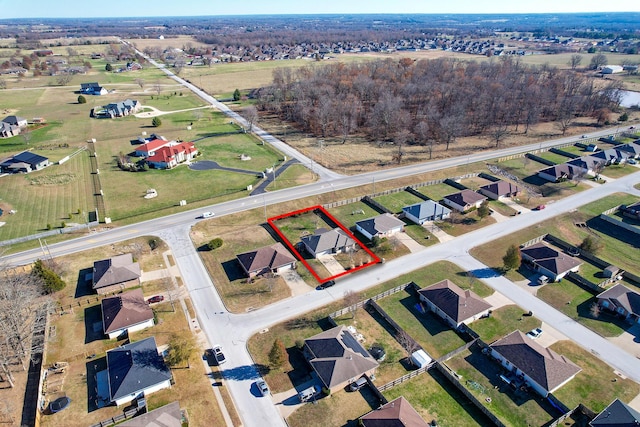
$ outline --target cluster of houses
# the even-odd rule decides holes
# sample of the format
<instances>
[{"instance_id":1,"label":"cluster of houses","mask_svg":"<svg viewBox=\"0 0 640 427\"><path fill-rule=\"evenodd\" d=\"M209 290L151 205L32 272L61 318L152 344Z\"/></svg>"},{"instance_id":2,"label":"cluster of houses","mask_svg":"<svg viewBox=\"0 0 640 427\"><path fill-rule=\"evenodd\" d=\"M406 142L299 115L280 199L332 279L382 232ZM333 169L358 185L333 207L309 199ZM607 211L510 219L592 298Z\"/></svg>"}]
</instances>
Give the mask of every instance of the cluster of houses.
<instances>
[{"instance_id":1,"label":"cluster of houses","mask_svg":"<svg viewBox=\"0 0 640 427\"><path fill-rule=\"evenodd\" d=\"M100 295L116 292L125 291L116 295L104 298L101 303L102 317L102 332L111 340L154 326L154 313L145 299L140 288L127 291L125 289L139 286L141 274L140 265L133 260L132 254L127 253L94 262L91 279L92 289ZM171 386L172 375L157 347L154 336L109 350L106 354L107 369L97 373L98 406L114 404L119 406L154 392Z\"/></svg>"},{"instance_id":2,"label":"cluster of houses","mask_svg":"<svg viewBox=\"0 0 640 427\"><path fill-rule=\"evenodd\" d=\"M640 158L640 142L636 141L634 142L614 146L616 147L599 150L596 144L592 144L587 147L587 151L591 151L591 154L572 159L566 162L543 169L537 173L538 176L550 182L559 182L565 180L569 180L587 175L592 176L598 175L604 167L615 164L623 164L627 162L634 162Z\"/></svg>"},{"instance_id":3,"label":"cluster of houses","mask_svg":"<svg viewBox=\"0 0 640 427\"><path fill-rule=\"evenodd\" d=\"M139 138L141 144L137 146L134 152L135 156L144 158L149 167L157 169L171 169L181 163L188 162L194 159L199 153L193 142L170 141L161 136L152 135L150 138Z\"/></svg>"}]
</instances>

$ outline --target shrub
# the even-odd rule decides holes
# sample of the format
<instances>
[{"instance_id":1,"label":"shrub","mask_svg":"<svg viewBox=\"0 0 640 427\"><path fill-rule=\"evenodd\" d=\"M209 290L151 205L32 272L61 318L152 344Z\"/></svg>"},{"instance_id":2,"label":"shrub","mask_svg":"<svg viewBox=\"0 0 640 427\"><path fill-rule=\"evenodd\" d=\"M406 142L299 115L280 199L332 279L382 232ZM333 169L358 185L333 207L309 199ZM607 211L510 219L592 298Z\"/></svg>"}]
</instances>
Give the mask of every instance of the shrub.
<instances>
[{"instance_id":1,"label":"shrub","mask_svg":"<svg viewBox=\"0 0 640 427\"><path fill-rule=\"evenodd\" d=\"M162 124L162 122L160 118L158 117L154 117L152 121L152 125L155 127L160 127Z\"/></svg>"},{"instance_id":2,"label":"shrub","mask_svg":"<svg viewBox=\"0 0 640 427\"><path fill-rule=\"evenodd\" d=\"M331 390L329 388L325 387L323 387L322 390L321 389L323 395L328 396L331 394Z\"/></svg>"},{"instance_id":3,"label":"shrub","mask_svg":"<svg viewBox=\"0 0 640 427\"><path fill-rule=\"evenodd\" d=\"M628 113L627 114L626 112L621 115L620 115L618 120L622 122L628 121L629 118Z\"/></svg>"},{"instance_id":4,"label":"shrub","mask_svg":"<svg viewBox=\"0 0 640 427\"><path fill-rule=\"evenodd\" d=\"M223 240L220 238L215 238L211 240L207 245L208 250L213 250L218 248L222 246L223 244Z\"/></svg>"},{"instance_id":5,"label":"shrub","mask_svg":"<svg viewBox=\"0 0 640 427\"><path fill-rule=\"evenodd\" d=\"M105 70L109 72L111 72L113 69L112 65L108 63L107 63L105 67Z\"/></svg>"},{"instance_id":6,"label":"shrub","mask_svg":"<svg viewBox=\"0 0 640 427\"><path fill-rule=\"evenodd\" d=\"M33 269L31 273L42 279L44 288L47 293L52 293L61 290L65 288L66 284L60 277L56 272L51 269L44 263L40 260L36 260Z\"/></svg>"},{"instance_id":7,"label":"shrub","mask_svg":"<svg viewBox=\"0 0 640 427\"><path fill-rule=\"evenodd\" d=\"M85 97L83 95L79 95L77 99L78 104L85 104L87 102Z\"/></svg>"},{"instance_id":8,"label":"shrub","mask_svg":"<svg viewBox=\"0 0 640 427\"><path fill-rule=\"evenodd\" d=\"M235 101L239 101L241 97L241 93L240 93L239 89L235 89L235 91L233 93L233 100Z\"/></svg>"},{"instance_id":9,"label":"shrub","mask_svg":"<svg viewBox=\"0 0 640 427\"><path fill-rule=\"evenodd\" d=\"M279 368L283 366L287 359L287 353L284 344L280 339L276 339L273 344L268 356L271 367L275 368Z\"/></svg>"},{"instance_id":10,"label":"shrub","mask_svg":"<svg viewBox=\"0 0 640 427\"><path fill-rule=\"evenodd\" d=\"M512 269L516 269L520 267L521 261L521 256L519 248L515 245L511 245L507 250L507 251L503 258L504 269L507 271Z\"/></svg>"}]
</instances>

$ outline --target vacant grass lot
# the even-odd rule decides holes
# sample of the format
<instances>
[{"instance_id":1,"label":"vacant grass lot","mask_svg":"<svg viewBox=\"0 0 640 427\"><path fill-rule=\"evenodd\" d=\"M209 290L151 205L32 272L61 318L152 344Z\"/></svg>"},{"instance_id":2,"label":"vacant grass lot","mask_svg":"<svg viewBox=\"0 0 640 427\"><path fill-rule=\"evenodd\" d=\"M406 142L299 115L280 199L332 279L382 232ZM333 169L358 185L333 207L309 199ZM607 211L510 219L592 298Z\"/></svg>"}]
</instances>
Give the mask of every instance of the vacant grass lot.
<instances>
[{"instance_id":1,"label":"vacant grass lot","mask_svg":"<svg viewBox=\"0 0 640 427\"><path fill-rule=\"evenodd\" d=\"M495 219L490 216L483 218L479 217L477 210L475 210L462 215L456 211L453 211L449 219L437 222L437 225L448 234L454 236L458 236L495 223Z\"/></svg>"},{"instance_id":2,"label":"vacant grass lot","mask_svg":"<svg viewBox=\"0 0 640 427\"><path fill-rule=\"evenodd\" d=\"M442 183L418 188L418 191L433 200L437 202L443 199L446 196L458 192L459 190L447 184Z\"/></svg>"},{"instance_id":3,"label":"vacant grass lot","mask_svg":"<svg viewBox=\"0 0 640 427\"><path fill-rule=\"evenodd\" d=\"M460 183L464 185L468 188L472 190L476 191L481 187L490 184L492 181L486 179L479 176L467 178L460 180Z\"/></svg>"},{"instance_id":4,"label":"vacant grass lot","mask_svg":"<svg viewBox=\"0 0 640 427\"><path fill-rule=\"evenodd\" d=\"M538 154L536 154L540 157L550 161L556 164L560 164L565 162L569 160L571 160L571 158L558 154L554 153L550 151L546 151Z\"/></svg>"}]
</instances>

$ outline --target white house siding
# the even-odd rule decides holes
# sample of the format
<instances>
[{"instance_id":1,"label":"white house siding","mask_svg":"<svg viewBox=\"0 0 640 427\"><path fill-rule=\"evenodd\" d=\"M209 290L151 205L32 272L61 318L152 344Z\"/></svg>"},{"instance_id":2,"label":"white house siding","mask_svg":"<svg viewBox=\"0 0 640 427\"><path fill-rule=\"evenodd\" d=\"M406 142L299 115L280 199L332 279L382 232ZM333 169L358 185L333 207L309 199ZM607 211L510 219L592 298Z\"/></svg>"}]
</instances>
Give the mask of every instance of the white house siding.
<instances>
[{"instance_id":1,"label":"white house siding","mask_svg":"<svg viewBox=\"0 0 640 427\"><path fill-rule=\"evenodd\" d=\"M356 224L356 230L366 237L370 240L372 240L374 236L370 234L363 228Z\"/></svg>"},{"instance_id":2,"label":"white house siding","mask_svg":"<svg viewBox=\"0 0 640 427\"><path fill-rule=\"evenodd\" d=\"M542 172L538 172L538 175L539 177L551 182L557 182L557 178L554 176Z\"/></svg>"},{"instance_id":3,"label":"white house siding","mask_svg":"<svg viewBox=\"0 0 640 427\"><path fill-rule=\"evenodd\" d=\"M116 338L121 335L126 331L130 333L142 330L146 328L154 326L154 319L150 319L146 321L139 324L130 326L130 327L117 330L112 332L108 334L109 338L112 339Z\"/></svg>"},{"instance_id":4,"label":"white house siding","mask_svg":"<svg viewBox=\"0 0 640 427\"><path fill-rule=\"evenodd\" d=\"M507 197L502 196L498 196L498 194L497 194L485 189L480 189L479 192L484 195L493 200L498 200L506 198Z\"/></svg>"},{"instance_id":5,"label":"white house siding","mask_svg":"<svg viewBox=\"0 0 640 427\"><path fill-rule=\"evenodd\" d=\"M136 398L144 394L146 396L153 393L166 388L170 388L171 384L170 380L166 380L162 382L155 385L139 391L135 393L129 395L116 400L115 401L116 405L119 406L130 402Z\"/></svg>"},{"instance_id":6,"label":"white house siding","mask_svg":"<svg viewBox=\"0 0 640 427\"><path fill-rule=\"evenodd\" d=\"M464 212L465 210L465 206L458 205L458 204L448 199L443 199L443 203L449 206L454 209L459 210L457 211Z\"/></svg>"},{"instance_id":7,"label":"white house siding","mask_svg":"<svg viewBox=\"0 0 640 427\"><path fill-rule=\"evenodd\" d=\"M276 273L280 273L284 271L288 271L293 269L293 262L292 264L288 264L280 267L275 270Z\"/></svg>"}]
</instances>

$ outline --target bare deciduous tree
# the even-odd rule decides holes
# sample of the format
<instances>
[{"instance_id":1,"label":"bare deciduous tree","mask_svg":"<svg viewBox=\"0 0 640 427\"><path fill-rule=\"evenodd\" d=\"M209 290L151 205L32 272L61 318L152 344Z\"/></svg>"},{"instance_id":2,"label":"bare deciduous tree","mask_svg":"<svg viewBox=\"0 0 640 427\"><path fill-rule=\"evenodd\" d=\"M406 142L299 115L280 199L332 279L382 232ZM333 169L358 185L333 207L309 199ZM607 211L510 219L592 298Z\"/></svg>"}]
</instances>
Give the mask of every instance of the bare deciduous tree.
<instances>
[{"instance_id":1,"label":"bare deciduous tree","mask_svg":"<svg viewBox=\"0 0 640 427\"><path fill-rule=\"evenodd\" d=\"M154 91L156 92L157 96L159 96L162 91L162 87L160 83L159 82L155 82L153 86Z\"/></svg>"},{"instance_id":2,"label":"bare deciduous tree","mask_svg":"<svg viewBox=\"0 0 640 427\"><path fill-rule=\"evenodd\" d=\"M29 359L34 359L40 355L44 348L44 336L47 318L51 305L51 300L45 297L41 280L34 275L15 271L3 265L0 269L0 371L10 387L14 387L14 379L11 369L13 365L20 364L24 370Z\"/></svg>"},{"instance_id":3,"label":"bare deciduous tree","mask_svg":"<svg viewBox=\"0 0 640 427\"><path fill-rule=\"evenodd\" d=\"M64 86L68 85L71 81L72 79L72 75L70 74L65 74L58 76L56 80L59 86Z\"/></svg>"},{"instance_id":4,"label":"bare deciduous tree","mask_svg":"<svg viewBox=\"0 0 640 427\"><path fill-rule=\"evenodd\" d=\"M244 109L243 113L244 117L247 122L248 126L248 130L246 130L250 133L253 132L253 126L257 123L258 119L258 112L255 106L251 105Z\"/></svg>"},{"instance_id":5,"label":"bare deciduous tree","mask_svg":"<svg viewBox=\"0 0 640 427\"><path fill-rule=\"evenodd\" d=\"M136 84L138 84L142 91L144 88L145 84L145 80L141 78L138 78L134 80Z\"/></svg>"},{"instance_id":6,"label":"bare deciduous tree","mask_svg":"<svg viewBox=\"0 0 640 427\"><path fill-rule=\"evenodd\" d=\"M583 58L581 55L577 54L572 54L569 61L569 64L572 70L575 70L581 63Z\"/></svg>"},{"instance_id":7,"label":"bare deciduous tree","mask_svg":"<svg viewBox=\"0 0 640 427\"><path fill-rule=\"evenodd\" d=\"M419 345L406 331L402 330L397 333L395 337L398 342L404 349L406 353L408 358L410 359L411 355L421 347Z\"/></svg>"},{"instance_id":8,"label":"bare deciduous tree","mask_svg":"<svg viewBox=\"0 0 640 427\"><path fill-rule=\"evenodd\" d=\"M343 300L346 307L348 307L352 317L354 319L357 311L356 304L360 301L361 297L360 294L352 290L346 290L344 294Z\"/></svg>"}]
</instances>

